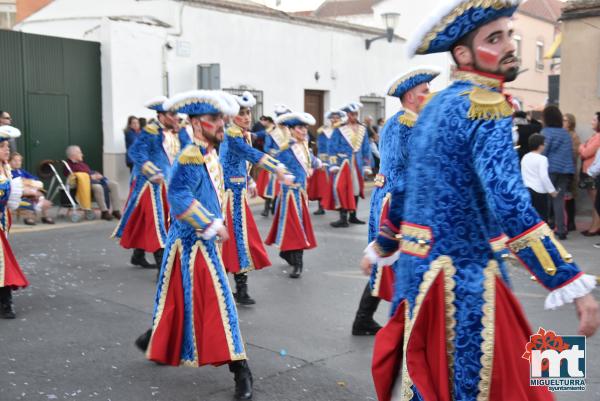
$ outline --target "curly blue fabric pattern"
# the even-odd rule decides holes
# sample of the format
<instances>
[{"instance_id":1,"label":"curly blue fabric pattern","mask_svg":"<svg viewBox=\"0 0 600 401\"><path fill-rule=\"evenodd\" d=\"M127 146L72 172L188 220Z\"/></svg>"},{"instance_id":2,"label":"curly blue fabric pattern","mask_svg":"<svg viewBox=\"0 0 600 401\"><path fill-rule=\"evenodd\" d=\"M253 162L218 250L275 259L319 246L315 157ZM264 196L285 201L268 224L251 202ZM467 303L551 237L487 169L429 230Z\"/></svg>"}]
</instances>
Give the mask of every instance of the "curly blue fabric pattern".
<instances>
[{"instance_id":1,"label":"curly blue fabric pattern","mask_svg":"<svg viewBox=\"0 0 600 401\"><path fill-rule=\"evenodd\" d=\"M173 222L168 233L164 256L159 275L159 283L164 282L169 260L169 255L180 242L182 249L179 256L181 265L181 274L184 298L184 329L181 353L181 361L193 361L196 350L194 341L193 318L195 311L192 307L192 301L193 293L201 288L208 288L200 283L194 283L197 289L192 288L192 280L190 275L196 267L192 258L192 251L198 247L195 258L203 258L203 250L208 257L207 264L214 266L216 277L213 281L214 291L221 291L220 296L224 301L227 316L223 317L223 326L231 330L235 353L244 353L244 346L239 326L237 312L227 277L215 239L205 240L200 237L193 226L183 219L177 217L187 211L194 202L199 202L204 209L208 211L211 219L222 218L220 202L206 167L200 164L180 164L177 160L173 167L171 182L168 189L168 197L171 207ZM156 319L159 309L163 286L158 284L154 309L154 319ZM200 333L196 332L195 335L212 335L209 333ZM206 152L206 148L200 147L202 154Z\"/></svg>"},{"instance_id":2,"label":"curly blue fabric pattern","mask_svg":"<svg viewBox=\"0 0 600 401\"><path fill-rule=\"evenodd\" d=\"M476 84L470 81L456 81L451 86L437 94L423 110L410 138L405 178L403 208L397 219L431 229L433 239L429 253L419 256L402 252L396 266L397 282L403 282L402 290L394 293L393 308L403 299L407 299L411 318L423 278L434 260L442 256L449 256L456 271L454 276L455 336L454 343L453 387L454 400L476 401L479 391L481 369L484 292L484 271L491 261L501 259L501 255L494 253L489 242L503 232L510 238L517 237L542 222L530 202L529 194L522 182L517 155L511 143L511 119L468 119L471 101L468 95ZM540 282L552 290L580 274L576 264L564 262L552 238L547 237L542 242L558 269L555 275L545 274L532 250L528 247L519 252L519 257L539 274ZM421 399L417 388L414 399ZM395 207L393 197L390 215Z\"/></svg>"},{"instance_id":3,"label":"curly blue fabric pattern","mask_svg":"<svg viewBox=\"0 0 600 401\"><path fill-rule=\"evenodd\" d=\"M360 147L357 152L355 152L350 144L341 132L340 127L334 130L328 143L328 152L330 156L335 156L337 159L335 164L339 167L345 160L351 162L355 153L357 154L355 158L358 168L358 173L363 175L363 168L371 166L372 159L367 132L365 134L360 145Z\"/></svg>"},{"instance_id":4,"label":"curly blue fabric pattern","mask_svg":"<svg viewBox=\"0 0 600 401\"><path fill-rule=\"evenodd\" d=\"M258 164L265 154L251 146L249 137L237 136L232 135L231 129L238 129L234 126L228 130L222 143L219 150L219 158L223 167L225 182L225 189L231 193L233 226L236 245L240 267L240 272L254 267L250 256L247 251L249 249L248 238L244 236L245 228L242 215L245 204L245 191L247 187L247 181L249 178L249 163ZM271 173L275 173L275 166L266 163L259 165ZM264 147L270 150L275 145L272 140L267 139L269 145ZM242 182L238 181L241 177L245 180Z\"/></svg>"}]
</instances>

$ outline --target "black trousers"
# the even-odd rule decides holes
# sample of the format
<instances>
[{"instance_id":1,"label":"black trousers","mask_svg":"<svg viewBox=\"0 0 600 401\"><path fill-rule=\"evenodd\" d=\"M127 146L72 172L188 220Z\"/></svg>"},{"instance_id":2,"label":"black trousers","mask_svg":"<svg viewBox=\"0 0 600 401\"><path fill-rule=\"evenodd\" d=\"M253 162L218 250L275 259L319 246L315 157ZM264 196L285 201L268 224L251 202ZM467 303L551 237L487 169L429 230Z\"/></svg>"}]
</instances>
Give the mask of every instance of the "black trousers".
<instances>
[{"instance_id":1,"label":"black trousers","mask_svg":"<svg viewBox=\"0 0 600 401\"><path fill-rule=\"evenodd\" d=\"M549 212L549 195L545 193L539 193L535 191L528 187L529 192L531 196L532 204L542 219L546 222L548 222Z\"/></svg>"}]
</instances>

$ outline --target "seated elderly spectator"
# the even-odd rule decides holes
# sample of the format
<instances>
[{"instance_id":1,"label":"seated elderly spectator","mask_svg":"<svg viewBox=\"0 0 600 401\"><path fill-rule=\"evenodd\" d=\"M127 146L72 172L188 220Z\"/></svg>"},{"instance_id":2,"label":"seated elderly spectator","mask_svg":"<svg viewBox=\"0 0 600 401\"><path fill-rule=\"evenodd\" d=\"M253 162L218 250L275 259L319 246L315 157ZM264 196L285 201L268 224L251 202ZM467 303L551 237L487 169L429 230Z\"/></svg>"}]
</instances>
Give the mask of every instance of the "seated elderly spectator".
<instances>
[{"instance_id":1,"label":"seated elderly spectator","mask_svg":"<svg viewBox=\"0 0 600 401\"><path fill-rule=\"evenodd\" d=\"M53 219L47 216L47 212L53 204L44 197L43 183L39 178L33 175L22 168L22 158L21 154L15 152L10 155L9 162L11 169L11 174L13 178L21 177L23 185L23 194L17 212L25 216L24 221L25 225L36 225L35 218L37 212L41 213L41 221L46 224L54 224Z\"/></svg>"},{"instance_id":2,"label":"seated elderly spectator","mask_svg":"<svg viewBox=\"0 0 600 401\"><path fill-rule=\"evenodd\" d=\"M117 184L101 174L102 173L92 170L83 160L84 156L79 146L71 145L66 149L67 162L74 176L73 178L69 177L71 184L75 184L77 189L76 193L76 197L81 206L85 210L91 210L91 194L93 193L94 199L99 205L101 212L101 218L108 221L112 220L113 215L116 219L121 219L120 206L120 201ZM65 168L64 175L69 176L70 172ZM112 217L110 212L112 207Z\"/></svg>"}]
</instances>

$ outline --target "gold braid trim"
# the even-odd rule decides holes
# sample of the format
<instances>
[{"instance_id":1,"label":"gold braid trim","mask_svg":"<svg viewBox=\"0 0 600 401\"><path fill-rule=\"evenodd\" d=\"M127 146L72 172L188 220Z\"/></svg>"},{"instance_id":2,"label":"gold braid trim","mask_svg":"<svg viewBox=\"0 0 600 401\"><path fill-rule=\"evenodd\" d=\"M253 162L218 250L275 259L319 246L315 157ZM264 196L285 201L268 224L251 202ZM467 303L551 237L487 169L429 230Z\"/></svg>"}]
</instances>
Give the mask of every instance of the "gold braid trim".
<instances>
[{"instance_id":1,"label":"gold braid trim","mask_svg":"<svg viewBox=\"0 0 600 401\"><path fill-rule=\"evenodd\" d=\"M556 274L557 268L548 251L543 243L544 239L549 238L551 242L555 245L564 262L569 263L573 263L573 257L554 236L554 232L545 223L515 240L509 241L508 245L511 251L515 254L525 249L530 248L535 255L546 274L553 276Z\"/></svg>"},{"instance_id":2,"label":"gold braid trim","mask_svg":"<svg viewBox=\"0 0 600 401\"><path fill-rule=\"evenodd\" d=\"M474 87L469 93L469 99L471 103L467 118L474 120L480 119L487 120L497 120L511 116L513 112L512 107L511 107L502 93L489 90L478 87Z\"/></svg>"},{"instance_id":3,"label":"gold braid trim","mask_svg":"<svg viewBox=\"0 0 600 401\"><path fill-rule=\"evenodd\" d=\"M414 396L412 389L413 382L408 372L406 362L406 351L413 327L417 319L421 305L431 286L440 273L443 272L444 276L445 312L447 357L450 373L450 388L453 389L453 382L454 346L456 319L456 308L454 304L455 297L454 293L455 285L454 275L456 274L456 269L450 257L443 255L432 262L428 271L424 273L415 302L412 319L409 318L408 304L406 308L405 320L406 324L403 350L401 400L404 401L411 401Z\"/></svg>"},{"instance_id":4,"label":"gold braid trim","mask_svg":"<svg viewBox=\"0 0 600 401\"><path fill-rule=\"evenodd\" d=\"M409 110L405 110L403 114L398 118L398 121L402 124L408 127L413 127L416 123L417 119L417 115L411 111Z\"/></svg>"},{"instance_id":5,"label":"gold braid trim","mask_svg":"<svg viewBox=\"0 0 600 401\"><path fill-rule=\"evenodd\" d=\"M178 159L180 164L195 164L200 165L204 164L204 158L201 152L199 147L195 145L188 145L181 153Z\"/></svg>"},{"instance_id":6,"label":"gold braid trim","mask_svg":"<svg viewBox=\"0 0 600 401\"><path fill-rule=\"evenodd\" d=\"M496 278L499 272L498 265L495 260L490 260L484 272L484 294L483 292L484 303L482 309L483 313L482 320L482 324L483 328L481 334L483 340L481 346L482 355L480 359L482 367L480 371L479 392L477 397L477 401L488 401L489 397L490 391L494 353L495 327L495 311L496 289Z\"/></svg>"}]
</instances>

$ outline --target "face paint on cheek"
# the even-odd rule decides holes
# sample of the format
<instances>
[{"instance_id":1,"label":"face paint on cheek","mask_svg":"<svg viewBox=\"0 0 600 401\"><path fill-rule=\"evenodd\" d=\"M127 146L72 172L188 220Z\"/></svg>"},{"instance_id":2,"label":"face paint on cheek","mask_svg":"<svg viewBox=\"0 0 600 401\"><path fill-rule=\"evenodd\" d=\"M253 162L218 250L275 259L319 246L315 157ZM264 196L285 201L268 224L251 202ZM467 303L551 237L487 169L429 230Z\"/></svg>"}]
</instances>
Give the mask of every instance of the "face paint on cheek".
<instances>
[{"instance_id":1,"label":"face paint on cheek","mask_svg":"<svg viewBox=\"0 0 600 401\"><path fill-rule=\"evenodd\" d=\"M216 125L210 122L206 121L201 121L201 127L205 130L210 131L214 131L216 127Z\"/></svg>"},{"instance_id":2,"label":"face paint on cheek","mask_svg":"<svg viewBox=\"0 0 600 401\"><path fill-rule=\"evenodd\" d=\"M499 53L495 51L484 46L480 46L476 48L476 53L479 59L487 64L494 65L495 67L498 63L500 57Z\"/></svg>"}]
</instances>

